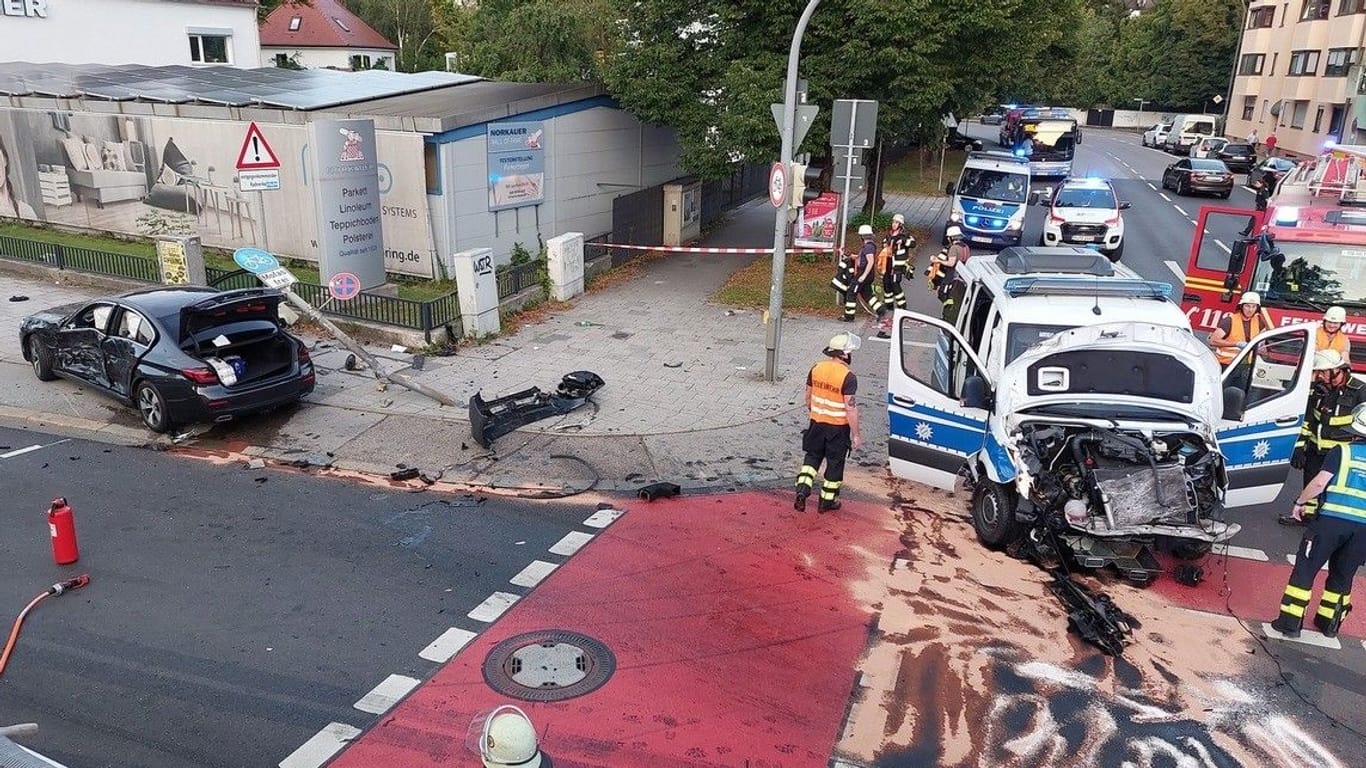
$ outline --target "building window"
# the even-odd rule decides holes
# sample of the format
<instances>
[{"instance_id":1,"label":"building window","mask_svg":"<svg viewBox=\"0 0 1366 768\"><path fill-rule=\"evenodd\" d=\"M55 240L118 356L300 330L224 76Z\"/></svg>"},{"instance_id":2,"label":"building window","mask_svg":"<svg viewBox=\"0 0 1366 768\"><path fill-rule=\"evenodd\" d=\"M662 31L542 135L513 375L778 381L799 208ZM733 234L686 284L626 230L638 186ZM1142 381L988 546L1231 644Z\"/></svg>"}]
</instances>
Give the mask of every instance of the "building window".
<instances>
[{"instance_id":1,"label":"building window","mask_svg":"<svg viewBox=\"0 0 1366 768\"><path fill-rule=\"evenodd\" d=\"M1290 128L1303 129L1307 115L1309 103L1307 100L1299 100L1293 102L1292 114L1290 121Z\"/></svg>"},{"instance_id":2,"label":"building window","mask_svg":"<svg viewBox=\"0 0 1366 768\"><path fill-rule=\"evenodd\" d=\"M288 28L290 32L298 32L301 26L302 18L297 16L291 18Z\"/></svg>"},{"instance_id":3,"label":"building window","mask_svg":"<svg viewBox=\"0 0 1366 768\"><path fill-rule=\"evenodd\" d=\"M1340 0L1338 10L1338 15L1345 15L1366 12L1366 0Z\"/></svg>"},{"instance_id":4,"label":"building window","mask_svg":"<svg viewBox=\"0 0 1366 768\"><path fill-rule=\"evenodd\" d=\"M231 48L230 43L231 38L227 35L191 34L189 38L191 61L195 63L210 64L231 64L230 52Z\"/></svg>"},{"instance_id":5,"label":"building window","mask_svg":"<svg viewBox=\"0 0 1366 768\"><path fill-rule=\"evenodd\" d=\"M1312 132L1317 133L1321 132L1322 122L1324 114L1324 108L1321 104L1317 109L1313 125Z\"/></svg>"},{"instance_id":6,"label":"building window","mask_svg":"<svg viewBox=\"0 0 1366 768\"><path fill-rule=\"evenodd\" d=\"M1268 111L1269 105L1269 100L1263 99L1262 104L1261 113L1259 118L1259 122L1264 122Z\"/></svg>"},{"instance_id":7,"label":"building window","mask_svg":"<svg viewBox=\"0 0 1366 768\"><path fill-rule=\"evenodd\" d=\"M1300 18L1301 21L1307 21L1328 19L1331 5L1331 0L1305 0Z\"/></svg>"},{"instance_id":8,"label":"building window","mask_svg":"<svg viewBox=\"0 0 1366 768\"><path fill-rule=\"evenodd\" d=\"M1252 9L1249 16L1248 28L1252 29L1263 28L1268 28L1273 26L1275 11L1274 6L1268 6L1259 8Z\"/></svg>"},{"instance_id":9,"label":"building window","mask_svg":"<svg viewBox=\"0 0 1366 768\"><path fill-rule=\"evenodd\" d=\"M344 31L348 33L352 31L346 24L346 23L339 18L333 16L333 21Z\"/></svg>"},{"instance_id":10,"label":"building window","mask_svg":"<svg viewBox=\"0 0 1366 768\"><path fill-rule=\"evenodd\" d=\"M1335 48L1328 50L1324 73L1324 77L1342 77L1347 75L1349 68L1357 62L1358 56L1358 48Z\"/></svg>"},{"instance_id":11,"label":"building window","mask_svg":"<svg viewBox=\"0 0 1366 768\"><path fill-rule=\"evenodd\" d=\"M366 70L371 68L372 61L370 56L366 55L351 55L350 62L351 69L356 71L361 70Z\"/></svg>"},{"instance_id":12,"label":"building window","mask_svg":"<svg viewBox=\"0 0 1366 768\"><path fill-rule=\"evenodd\" d=\"M1307 75L1312 76L1317 74L1320 51L1296 51L1292 52L1287 75L1292 76L1302 76Z\"/></svg>"},{"instance_id":13,"label":"building window","mask_svg":"<svg viewBox=\"0 0 1366 768\"><path fill-rule=\"evenodd\" d=\"M439 145L433 142L425 142L424 147L424 171L427 194L432 195L442 195Z\"/></svg>"},{"instance_id":14,"label":"building window","mask_svg":"<svg viewBox=\"0 0 1366 768\"><path fill-rule=\"evenodd\" d=\"M1242 119L1249 121L1253 119L1257 98L1256 96L1245 96L1244 98L1242 112Z\"/></svg>"},{"instance_id":15,"label":"building window","mask_svg":"<svg viewBox=\"0 0 1366 768\"><path fill-rule=\"evenodd\" d=\"M1346 110L1346 104L1333 104L1328 129L1329 134L1341 139Z\"/></svg>"},{"instance_id":16,"label":"building window","mask_svg":"<svg viewBox=\"0 0 1366 768\"><path fill-rule=\"evenodd\" d=\"M1264 54L1256 53L1258 54L1244 54L1240 59L1238 75L1261 75L1263 69L1265 58Z\"/></svg>"}]
</instances>

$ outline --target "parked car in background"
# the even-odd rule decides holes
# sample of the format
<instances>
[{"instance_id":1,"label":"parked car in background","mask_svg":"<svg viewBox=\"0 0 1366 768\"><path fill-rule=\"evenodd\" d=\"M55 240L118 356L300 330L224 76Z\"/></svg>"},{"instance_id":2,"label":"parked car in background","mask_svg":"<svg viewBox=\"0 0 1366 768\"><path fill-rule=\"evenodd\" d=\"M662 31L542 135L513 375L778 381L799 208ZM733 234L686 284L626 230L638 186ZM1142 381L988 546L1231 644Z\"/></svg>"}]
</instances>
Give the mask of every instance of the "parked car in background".
<instances>
[{"instance_id":1,"label":"parked car in background","mask_svg":"<svg viewBox=\"0 0 1366 768\"><path fill-rule=\"evenodd\" d=\"M1217 152L1229 143L1228 139L1217 137L1206 137L1193 144L1189 151L1189 156L1195 158L1213 158L1217 157Z\"/></svg>"},{"instance_id":2,"label":"parked car in background","mask_svg":"<svg viewBox=\"0 0 1366 768\"><path fill-rule=\"evenodd\" d=\"M1163 146L1170 153L1181 155L1188 155L1190 147L1205 138L1215 136L1219 134L1217 118L1207 115L1177 115L1172 121Z\"/></svg>"},{"instance_id":3,"label":"parked car in background","mask_svg":"<svg viewBox=\"0 0 1366 768\"><path fill-rule=\"evenodd\" d=\"M236 417L296 402L314 390L316 376L306 345L284 329L278 310L283 295L273 289L253 288L224 291L206 287L178 286L148 289L54 308L29 316L20 324L20 347L38 379L46 382L61 377L86 385L136 408L146 427L163 433L189 423L226 421Z\"/></svg>"},{"instance_id":4,"label":"parked car in background","mask_svg":"<svg viewBox=\"0 0 1366 768\"><path fill-rule=\"evenodd\" d=\"M1166 168L1162 180L1162 188L1175 190L1178 195L1188 195L1194 193L1216 194L1223 198L1228 198L1231 194L1233 183L1233 175L1222 161L1211 159L1196 159L1186 158L1177 161Z\"/></svg>"},{"instance_id":5,"label":"parked car in background","mask_svg":"<svg viewBox=\"0 0 1366 768\"><path fill-rule=\"evenodd\" d=\"M984 125L999 125L1004 122L1007 109L1003 106L999 106L983 114L979 118L979 122Z\"/></svg>"},{"instance_id":6,"label":"parked car in background","mask_svg":"<svg viewBox=\"0 0 1366 768\"><path fill-rule=\"evenodd\" d=\"M1167 136L1171 128L1171 123L1158 123L1144 133L1142 139L1142 143L1144 147L1160 148L1164 146L1166 141Z\"/></svg>"},{"instance_id":7,"label":"parked car in background","mask_svg":"<svg viewBox=\"0 0 1366 768\"><path fill-rule=\"evenodd\" d=\"M1222 161L1231 171L1242 172L1249 172L1256 163L1256 150L1251 144L1244 142L1227 143L1211 156Z\"/></svg>"},{"instance_id":8,"label":"parked car in background","mask_svg":"<svg viewBox=\"0 0 1366 768\"><path fill-rule=\"evenodd\" d=\"M1268 172L1274 172L1278 178L1295 167L1296 162L1280 157L1270 157L1255 164L1248 173L1246 181L1247 186L1253 187L1257 181L1266 176Z\"/></svg>"}]
</instances>

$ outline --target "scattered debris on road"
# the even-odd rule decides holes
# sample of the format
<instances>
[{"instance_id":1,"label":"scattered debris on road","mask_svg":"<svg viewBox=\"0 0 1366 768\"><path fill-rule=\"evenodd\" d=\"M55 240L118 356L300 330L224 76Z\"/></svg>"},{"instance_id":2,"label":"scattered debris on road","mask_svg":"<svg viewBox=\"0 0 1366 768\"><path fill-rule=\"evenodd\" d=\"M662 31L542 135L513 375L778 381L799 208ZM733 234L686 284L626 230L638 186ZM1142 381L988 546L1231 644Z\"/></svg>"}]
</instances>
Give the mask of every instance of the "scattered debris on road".
<instances>
[{"instance_id":1,"label":"scattered debris on road","mask_svg":"<svg viewBox=\"0 0 1366 768\"><path fill-rule=\"evenodd\" d=\"M575 371L563 376L555 393L545 393L537 386L486 402L478 391L470 401L468 410L473 438L483 448L489 448L493 440L527 424L552 416L567 414L589 402L593 394L605 384L601 377L591 371Z\"/></svg>"}]
</instances>

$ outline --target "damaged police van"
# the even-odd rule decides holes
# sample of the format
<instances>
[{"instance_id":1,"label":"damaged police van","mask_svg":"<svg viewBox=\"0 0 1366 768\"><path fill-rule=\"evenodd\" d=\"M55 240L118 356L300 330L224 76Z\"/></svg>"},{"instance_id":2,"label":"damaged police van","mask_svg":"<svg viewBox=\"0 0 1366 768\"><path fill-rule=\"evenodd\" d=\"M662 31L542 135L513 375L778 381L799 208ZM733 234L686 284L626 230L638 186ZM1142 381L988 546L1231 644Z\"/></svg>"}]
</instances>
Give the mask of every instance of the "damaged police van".
<instances>
[{"instance_id":1,"label":"damaged police van","mask_svg":"<svg viewBox=\"0 0 1366 768\"><path fill-rule=\"evenodd\" d=\"M1014 249L969 259L957 327L934 317L897 311L889 363L889 458L893 474L950 491L962 483L972 488L971 518L979 540L991 549L1047 540L1084 567L1114 566L1130 580L1145 584L1162 571L1152 551L1160 546L1181 557L1196 557L1234 536L1241 526L1224 518L1227 509L1271 502L1281 491L1312 379L1313 326L1301 325L1274 329L1254 338L1225 372L1167 296L1168 285L1113 273L1107 258L1083 249Z\"/></svg>"}]
</instances>

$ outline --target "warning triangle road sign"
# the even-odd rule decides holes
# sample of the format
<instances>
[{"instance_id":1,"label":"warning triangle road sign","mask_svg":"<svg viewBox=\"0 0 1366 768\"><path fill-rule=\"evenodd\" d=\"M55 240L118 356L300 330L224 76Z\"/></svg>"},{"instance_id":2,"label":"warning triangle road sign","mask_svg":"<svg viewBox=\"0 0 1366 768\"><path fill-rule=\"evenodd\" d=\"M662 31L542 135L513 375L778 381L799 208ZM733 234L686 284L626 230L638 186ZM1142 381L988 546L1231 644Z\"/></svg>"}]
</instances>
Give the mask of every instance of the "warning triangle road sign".
<instances>
[{"instance_id":1,"label":"warning triangle road sign","mask_svg":"<svg viewBox=\"0 0 1366 768\"><path fill-rule=\"evenodd\" d=\"M236 169L241 170L276 169L281 168L281 163L267 142L257 125L253 121L248 129L236 162Z\"/></svg>"}]
</instances>

